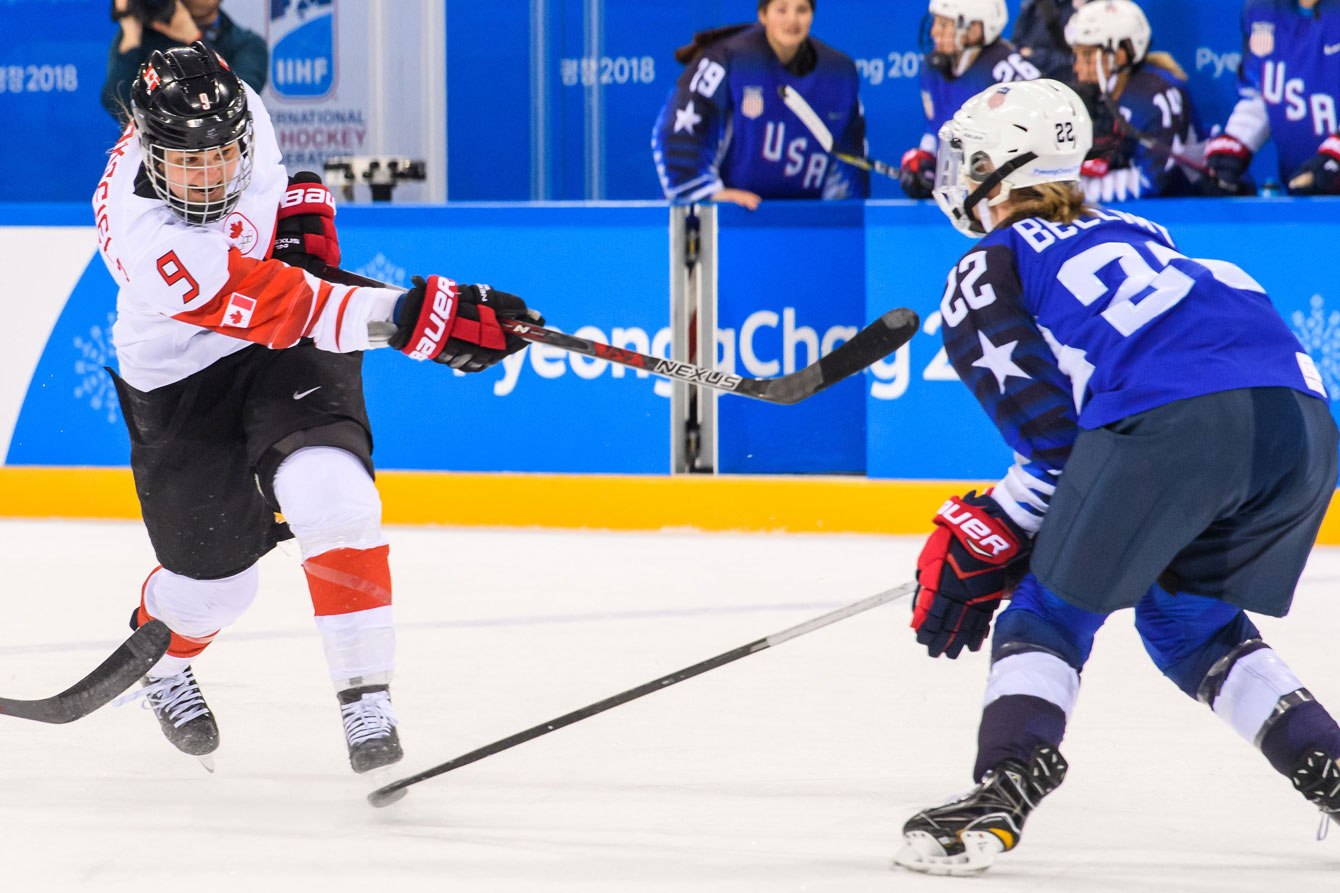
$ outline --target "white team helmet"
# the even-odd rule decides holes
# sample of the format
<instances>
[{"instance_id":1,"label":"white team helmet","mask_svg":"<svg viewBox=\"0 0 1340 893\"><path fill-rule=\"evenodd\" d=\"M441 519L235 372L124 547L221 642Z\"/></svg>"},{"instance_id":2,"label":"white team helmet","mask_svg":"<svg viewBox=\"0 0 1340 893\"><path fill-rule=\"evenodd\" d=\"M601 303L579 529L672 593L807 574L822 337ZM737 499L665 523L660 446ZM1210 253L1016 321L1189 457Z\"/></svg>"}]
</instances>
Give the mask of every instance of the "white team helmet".
<instances>
[{"instance_id":1,"label":"white team helmet","mask_svg":"<svg viewBox=\"0 0 1340 893\"><path fill-rule=\"evenodd\" d=\"M983 30L983 45L989 45L1001 36L1008 21L1008 13L1005 0L930 0L929 12L933 15L954 19L961 35L973 22L981 22Z\"/></svg>"},{"instance_id":2,"label":"white team helmet","mask_svg":"<svg viewBox=\"0 0 1340 893\"><path fill-rule=\"evenodd\" d=\"M1042 79L993 85L967 101L940 130L934 198L960 233L976 238L992 230L990 207L1008 200L1012 189L1054 182L1078 182L1082 163L1092 145L1092 123L1083 101L1071 88L1056 80ZM999 185L999 193L993 198L987 197Z\"/></svg>"},{"instance_id":3,"label":"white team helmet","mask_svg":"<svg viewBox=\"0 0 1340 893\"><path fill-rule=\"evenodd\" d=\"M1113 54L1125 44L1131 57L1129 64L1133 66L1144 60L1150 45L1152 33L1148 20L1140 6L1130 0L1098 0L1079 7L1067 24L1064 36L1071 47L1095 46Z\"/></svg>"}]
</instances>

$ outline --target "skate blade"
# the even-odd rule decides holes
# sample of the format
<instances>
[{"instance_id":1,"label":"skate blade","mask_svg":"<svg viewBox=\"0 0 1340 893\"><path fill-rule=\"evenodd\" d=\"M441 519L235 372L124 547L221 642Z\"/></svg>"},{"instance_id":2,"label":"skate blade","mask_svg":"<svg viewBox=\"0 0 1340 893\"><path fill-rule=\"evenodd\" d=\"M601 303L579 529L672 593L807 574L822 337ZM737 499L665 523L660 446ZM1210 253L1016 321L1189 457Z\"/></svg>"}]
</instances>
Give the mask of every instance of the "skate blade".
<instances>
[{"instance_id":1,"label":"skate blade","mask_svg":"<svg viewBox=\"0 0 1340 893\"><path fill-rule=\"evenodd\" d=\"M216 768L214 754L209 754L197 756L196 758L204 769L211 774L215 774Z\"/></svg>"},{"instance_id":2,"label":"skate blade","mask_svg":"<svg viewBox=\"0 0 1340 893\"><path fill-rule=\"evenodd\" d=\"M1004 844L996 835L981 831L967 831L959 837L964 846L963 853L947 855L935 838L924 832L911 832L905 835L905 845L894 857L895 864L906 869L922 873L940 876L973 876L984 872L994 864L995 857L1004 850Z\"/></svg>"},{"instance_id":3,"label":"skate blade","mask_svg":"<svg viewBox=\"0 0 1340 893\"><path fill-rule=\"evenodd\" d=\"M366 785L370 793L399 779L395 763L375 768L359 775L360 783ZM377 806L387 806L404 798L408 792L407 788L393 792L377 802Z\"/></svg>"}]
</instances>

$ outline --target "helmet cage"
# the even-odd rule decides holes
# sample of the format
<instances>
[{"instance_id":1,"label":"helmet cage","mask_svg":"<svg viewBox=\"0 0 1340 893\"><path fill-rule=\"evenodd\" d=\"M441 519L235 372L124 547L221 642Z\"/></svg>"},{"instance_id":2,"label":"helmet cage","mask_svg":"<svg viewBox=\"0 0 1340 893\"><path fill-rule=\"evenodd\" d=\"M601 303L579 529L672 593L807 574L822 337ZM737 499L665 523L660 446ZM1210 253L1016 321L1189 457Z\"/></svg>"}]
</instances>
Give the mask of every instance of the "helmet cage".
<instances>
[{"instance_id":1,"label":"helmet cage","mask_svg":"<svg viewBox=\"0 0 1340 893\"><path fill-rule=\"evenodd\" d=\"M1038 156L1032 152L1025 152L1012 158L999 167L995 167L989 154L981 150L974 152L971 159L965 159L965 143L963 137L952 132L954 128L951 121L940 130L934 193L937 204L960 232L970 236L984 236L991 228L989 207L1007 200L1012 188L1006 180L1015 171L1036 160ZM985 205L980 205L999 185L1000 193Z\"/></svg>"},{"instance_id":2,"label":"helmet cage","mask_svg":"<svg viewBox=\"0 0 1340 893\"><path fill-rule=\"evenodd\" d=\"M199 149L178 149L162 145L142 136L140 141L145 157L146 175L156 195L188 224L203 225L222 219L234 209L250 183L252 174L252 128L249 118L241 135L221 145Z\"/></svg>"}]
</instances>

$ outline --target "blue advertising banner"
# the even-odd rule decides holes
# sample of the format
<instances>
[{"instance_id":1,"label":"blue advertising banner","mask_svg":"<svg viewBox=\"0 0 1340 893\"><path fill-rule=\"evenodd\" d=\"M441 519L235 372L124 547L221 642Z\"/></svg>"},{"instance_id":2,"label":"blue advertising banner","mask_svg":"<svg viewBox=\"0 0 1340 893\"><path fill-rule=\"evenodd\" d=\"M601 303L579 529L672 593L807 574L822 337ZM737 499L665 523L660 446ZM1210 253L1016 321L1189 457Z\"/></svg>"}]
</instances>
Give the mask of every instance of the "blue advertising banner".
<instances>
[{"instance_id":1,"label":"blue advertising banner","mask_svg":"<svg viewBox=\"0 0 1340 893\"><path fill-rule=\"evenodd\" d=\"M117 27L109 21L109 0L0 0L0 110L7 135L0 142L0 168L7 172L0 180L0 202L88 201L106 163L106 153L122 129L100 105L100 93L107 73L108 51Z\"/></svg>"},{"instance_id":2,"label":"blue advertising banner","mask_svg":"<svg viewBox=\"0 0 1340 893\"><path fill-rule=\"evenodd\" d=\"M669 384L646 373L534 344L491 370L470 376L384 350L366 355L365 382L379 468L659 474L669 471ZM363 275L407 287L411 275L447 274L463 282L486 282L521 295L557 329L646 353L669 356L667 209L662 204L595 208L582 206L458 207L414 210L348 207L339 212L344 266ZM87 265L48 338L15 424L6 464L122 466L128 463L129 445L103 365L116 366L110 335L116 288L99 259L91 226L79 263ZM87 222L87 210L73 205L51 223Z\"/></svg>"},{"instance_id":3,"label":"blue advertising banner","mask_svg":"<svg viewBox=\"0 0 1340 893\"><path fill-rule=\"evenodd\" d=\"M725 207L720 215L718 365L751 376L779 375L805 365L893 306L908 306L921 314L923 330L900 351L826 393L788 408L727 396L718 400L719 470L748 473L852 473L899 479L998 479L1012 458L941 350L939 306L947 270L972 247L931 204L883 200L869 203L776 203L755 215ZM669 214L665 204L461 205L442 208L343 207L338 218L346 268L404 286L412 275L442 273L466 282L486 282L525 297L555 328L645 353L669 356ZM669 383L605 362L533 344L495 369L470 377L381 350L366 359L366 383L380 468L439 470L664 474L670 467ZM125 466L129 447L103 365L116 366L109 332L116 292L98 257L87 205L0 206L0 259L25 299L0 378L0 423L13 426L5 464ZM1237 263L1266 287L1277 307L1316 363L1331 394L1340 398L1340 292L1326 262L1340 238L1340 199L1156 200L1123 207L1167 226L1185 254Z\"/></svg>"},{"instance_id":4,"label":"blue advertising banner","mask_svg":"<svg viewBox=\"0 0 1340 893\"><path fill-rule=\"evenodd\" d=\"M762 378L786 374L808 365L857 333L865 321L865 245L863 205L858 202L771 202L751 213L735 206L721 206L718 217L719 243L717 326L720 364L743 375ZM866 467L863 380L857 375L802 403L784 407L733 398L718 399L718 470L725 473L862 473Z\"/></svg>"}]
</instances>

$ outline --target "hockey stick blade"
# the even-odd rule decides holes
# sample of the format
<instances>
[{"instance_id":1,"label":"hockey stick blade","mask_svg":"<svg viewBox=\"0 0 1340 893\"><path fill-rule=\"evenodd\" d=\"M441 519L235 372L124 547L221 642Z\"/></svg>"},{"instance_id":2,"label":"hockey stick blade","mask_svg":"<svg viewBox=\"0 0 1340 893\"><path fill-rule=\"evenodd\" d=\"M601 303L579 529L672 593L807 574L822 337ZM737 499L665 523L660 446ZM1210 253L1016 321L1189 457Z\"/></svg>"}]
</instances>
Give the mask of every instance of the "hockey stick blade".
<instances>
[{"instance_id":1,"label":"hockey stick blade","mask_svg":"<svg viewBox=\"0 0 1340 893\"><path fill-rule=\"evenodd\" d=\"M685 362L665 359L582 338L520 321L505 320L501 323L508 331L527 341L545 344L677 380L772 403L787 405L797 403L866 368L904 345L918 331L919 319L915 312L905 307L889 311L817 362L787 375L769 379L747 378Z\"/></svg>"},{"instance_id":2,"label":"hockey stick blade","mask_svg":"<svg viewBox=\"0 0 1340 893\"><path fill-rule=\"evenodd\" d=\"M905 599L916 591L917 583L910 582L869 597L774 634L751 642L535 726L474 750L441 764L383 786L371 792L366 799L375 807L384 807L402 798L410 786L462 767L647 695L663 690L672 685L884 604Z\"/></svg>"},{"instance_id":3,"label":"hockey stick blade","mask_svg":"<svg viewBox=\"0 0 1340 893\"><path fill-rule=\"evenodd\" d=\"M161 621L152 620L140 627L100 665L76 684L56 695L38 700L0 699L0 715L55 724L62 724L76 721L108 703L140 679L167 651L171 632Z\"/></svg>"},{"instance_id":4,"label":"hockey stick blade","mask_svg":"<svg viewBox=\"0 0 1340 893\"><path fill-rule=\"evenodd\" d=\"M899 169L880 161L840 152L833 152L833 137L831 131L799 92L788 85L780 85L778 90L785 106L793 112L819 143L824 150L846 164L897 180L901 174Z\"/></svg>"}]
</instances>

